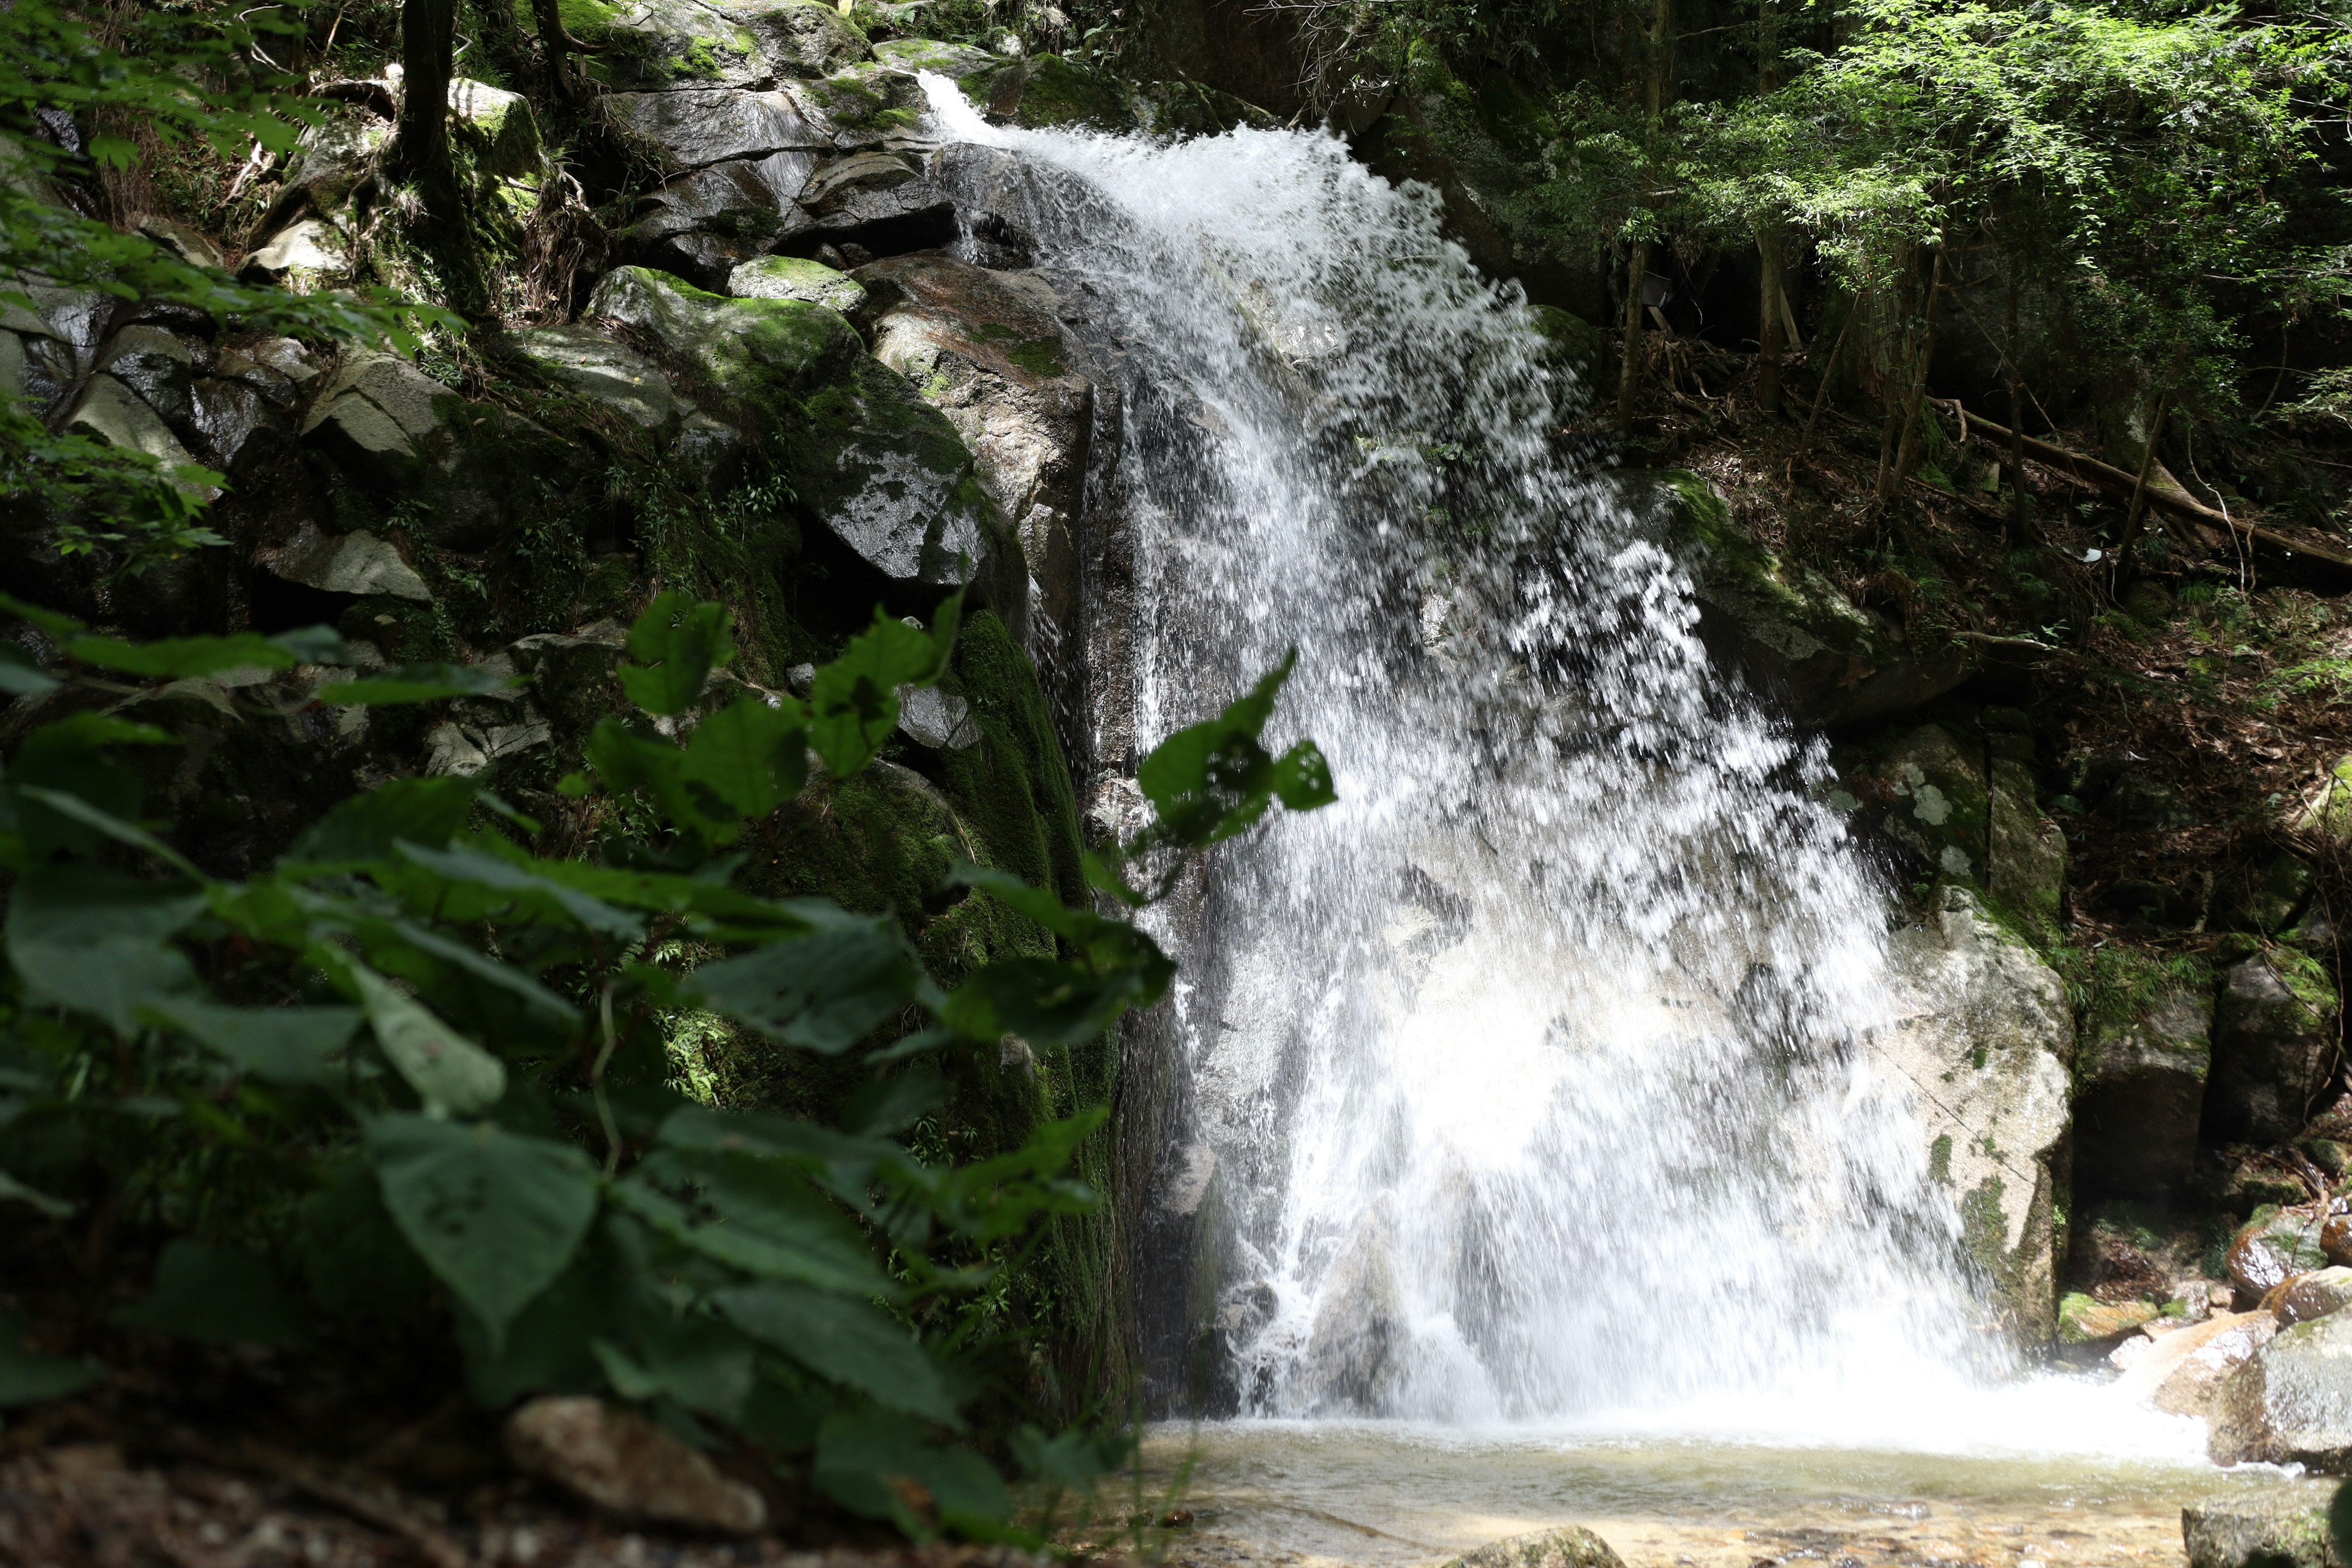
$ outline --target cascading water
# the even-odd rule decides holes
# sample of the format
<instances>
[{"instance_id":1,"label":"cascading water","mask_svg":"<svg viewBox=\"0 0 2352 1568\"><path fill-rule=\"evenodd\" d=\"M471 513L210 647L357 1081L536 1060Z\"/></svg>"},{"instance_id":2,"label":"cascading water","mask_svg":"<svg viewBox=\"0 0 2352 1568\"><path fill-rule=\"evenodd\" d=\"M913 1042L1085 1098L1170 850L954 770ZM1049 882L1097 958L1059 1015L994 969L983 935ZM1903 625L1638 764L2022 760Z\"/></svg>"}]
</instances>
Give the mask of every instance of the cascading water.
<instances>
[{"instance_id":1,"label":"cascading water","mask_svg":"<svg viewBox=\"0 0 2352 1568\"><path fill-rule=\"evenodd\" d=\"M1093 285L1129 361L1124 475L1136 536L1137 731L1153 738L1202 716L1296 646L1300 658L1279 714L1329 753L1342 803L1281 826L1222 861L1206 889L1176 1006L1190 1072L1190 1118L1230 1231L1220 1321L1244 1411L1272 1415L1366 1414L1462 1421L1661 1412L1704 1399L1885 1405L1951 1383L1995 1341L1976 1329L1949 1198L1929 1182L1922 1140L1869 1041L1888 1018L1885 895L1819 794L1826 763L1706 657L1683 567L1609 475L1561 447L1559 415L1575 392L1515 289L1484 280L1443 233L1434 194L1378 180L1328 135L1247 131L1183 142L991 129L934 77L934 113L953 137L1003 146L1042 171L1031 204L1039 258Z\"/></svg>"}]
</instances>

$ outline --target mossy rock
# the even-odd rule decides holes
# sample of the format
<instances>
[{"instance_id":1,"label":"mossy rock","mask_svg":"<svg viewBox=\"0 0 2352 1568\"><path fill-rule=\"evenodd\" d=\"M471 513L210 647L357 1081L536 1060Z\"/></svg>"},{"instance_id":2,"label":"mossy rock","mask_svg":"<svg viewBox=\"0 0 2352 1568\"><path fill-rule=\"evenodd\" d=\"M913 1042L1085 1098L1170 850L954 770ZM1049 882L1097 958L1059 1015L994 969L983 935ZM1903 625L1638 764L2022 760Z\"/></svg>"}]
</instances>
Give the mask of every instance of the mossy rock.
<instances>
[{"instance_id":1,"label":"mossy rock","mask_svg":"<svg viewBox=\"0 0 2352 1568\"><path fill-rule=\"evenodd\" d=\"M1909 646L1896 627L1855 605L1820 573L1776 554L1737 527L1723 499L1704 477L1682 470L1624 470L1612 477L1622 499L1689 569L1702 612L1700 631L1710 648L1742 669L1800 723L1840 729L1910 710L1958 685L1974 668L1970 657L1958 647L1924 652Z\"/></svg>"},{"instance_id":2,"label":"mossy rock","mask_svg":"<svg viewBox=\"0 0 2352 1568\"><path fill-rule=\"evenodd\" d=\"M983 112L1008 113L1019 98L1024 73L1023 63L970 45L943 42L928 38L901 38L874 45L874 58L887 68L910 76L924 71L939 74L954 82L972 105Z\"/></svg>"},{"instance_id":3,"label":"mossy rock","mask_svg":"<svg viewBox=\"0 0 2352 1568\"><path fill-rule=\"evenodd\" d=\"M1538 303L1529 307L1534 328L1543 339L1549 355L1581 375L1597 366L1609 350L1609 335L1602 329L1565 310ZM1706 500L1716 500L1710 489Z\"/></svg>"},{"instance_id":4,"label":"mossy rock","mask_svg":"<svg viewBox=\"0 0 2352 1568\"><path fill-rule=\"evenodd\" d=\"M1871 745L1839 752L1839 783L1849 805L1868 823L1916 853L1932 876L1982 886L1986 877L1993 805L1980 753L1943 724L1932 723L1887 732Z\"/></svg>"},{"instance_id":5,"label":"mossy rock","mask_svg":"<svg viewBox=\"0 0 2352 1568\"><path fill-rule=\"evenodd\" d=\"M1128 132L1140 128L1135 106L1123 85L1111 77L1072 63L1057 55L1045 54L1031 59L1012 119L1022 126L1038 129L1077 127L1108 132Z\"/></svg>"},{"instance_id":6,"label":"mossy rock","mask_svg":"<svg viewBox=\"0 0 2352 1568\"><path fill-rule=\"evenodd\" d=\"M853 316L866 300L866 289L856 279L815 259L769 255L736 267L729 279L728 292L735 298L792 300L824 306L846 317Z\"/></svg>"},{"instance_id":7,"label":"mossy rock","mask_svg":"<svg viewBox=\"0 0 2352 1568\"><path fill-rule=\"evenodd\" d=\"M589 73L610 88L625 90L657 90L677 86L699 85L750 88L761 85L774 74L749 31L731 25L696 0L633 0L627 5L606 4L604 0L557 0L565 31L598 51L586 58Z\"/></svg>"},{"instance_id":8,"label":"mossy rock","mask_svg":"<svg viewBox=\"0 0 2352 1568\"><path fill-rule=\"evenodd\" d=\"M2140 1300L2116 1303L2103 1302L2078 1291L2063 1296L2058 1307L2058 1340L2068 1346L2097 1344L2120 1339L2162 1315L2158 1305Z\"/></svg>"}]
</instances>

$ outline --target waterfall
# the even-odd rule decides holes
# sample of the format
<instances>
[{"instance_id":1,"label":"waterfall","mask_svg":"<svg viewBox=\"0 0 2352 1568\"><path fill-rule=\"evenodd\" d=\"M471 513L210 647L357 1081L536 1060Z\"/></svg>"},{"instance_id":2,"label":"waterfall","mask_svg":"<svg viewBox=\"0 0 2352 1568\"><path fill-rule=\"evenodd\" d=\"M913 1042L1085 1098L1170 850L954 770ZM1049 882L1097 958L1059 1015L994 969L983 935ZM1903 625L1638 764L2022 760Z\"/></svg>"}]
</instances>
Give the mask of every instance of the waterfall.
<instances>
[{"instance_id":1,"label":"waterfall","mask_svg":"<svg viewBox=\"0 0 2352 1568\"><path fill-rule=\"evenodd\" d=\"M1328 134L1248 131L1182 142L989 128L936 77L933 107L951 136L1005 147L1034 171L1037 258L1102 300L1126 359L1124 481L1136 539L1137 731L1150 740L1203 716L1296 646L1300 658L1276 721L1328 752L1341 803L1223 853L1204 880L1175 1003L1194 1181L1213 1183L1223 1232L1214 1331L1219 1373L1245 1414L1554 1420L1669 1410L1703 1400L1891 1403L1985 1359L1950 1200L1929 1182L1923 1140L1870 1040L1889 1020L1886 893L1828 805L1827 760L1700 647L1682 545L1608 468L1561 441L1561 415L1584 395L1514 286L1486 280L1444 234L1436 195L1373 176Z\"/></svg>"}]
</instances>

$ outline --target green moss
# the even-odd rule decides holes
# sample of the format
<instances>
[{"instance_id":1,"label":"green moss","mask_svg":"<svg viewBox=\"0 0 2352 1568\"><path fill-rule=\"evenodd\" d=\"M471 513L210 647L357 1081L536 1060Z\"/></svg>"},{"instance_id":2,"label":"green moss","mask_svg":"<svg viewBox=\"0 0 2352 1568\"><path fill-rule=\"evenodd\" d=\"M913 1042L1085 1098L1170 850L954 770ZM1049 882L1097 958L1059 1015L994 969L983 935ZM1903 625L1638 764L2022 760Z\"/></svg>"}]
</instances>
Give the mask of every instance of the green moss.
<instances>
[{"instance_id":1,"label":"green moss","mask_svg":"<svg viewBox=\"0 0 2352 1568\"><path fill-rule=\"evenodd\" d=\"M1060 342L1053 339L1041 339L1024 342L1006 351L1007 358L1021 368L1039 376L1058 377L1067 374Z\"/></svg>"},{"instance_id":2,"label":"green moss","mask_svg":"<svg viewBox=\"0 0 2352 1568\"><path fill-rule=\"evenodd\" d=\"M1046 54L1034 57L1013 118L1022 126L1043 129L1078 126L1108 131L1126 131L1137 128L1134 109L1120 84L1113 79L1071 63L1057 55Z\"/></svg>"}]
</instances>

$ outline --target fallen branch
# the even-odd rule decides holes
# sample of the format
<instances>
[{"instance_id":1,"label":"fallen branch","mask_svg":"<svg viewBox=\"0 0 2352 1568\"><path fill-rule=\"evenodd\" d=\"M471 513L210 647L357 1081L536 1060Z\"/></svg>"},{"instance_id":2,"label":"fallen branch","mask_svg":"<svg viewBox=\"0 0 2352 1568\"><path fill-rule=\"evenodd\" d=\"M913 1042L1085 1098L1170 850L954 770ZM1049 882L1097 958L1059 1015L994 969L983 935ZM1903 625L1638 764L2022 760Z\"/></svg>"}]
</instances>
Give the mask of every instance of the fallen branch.
<instances>
[{"instance_id":1,"label":"fallen branch","mask_svg":"<svg viewBox=\"0 0 2352 1568\"><path fill-rule=\"evenodd\" d=\"M2201 503L2176 485L2161 482L2151 473L2145 486L2144 502L2150 505L2351 574L2352 551L2326 542L2282 532L2272 527L2245 521ZM2030 456L2084 483L2127 500L2141 489L2140 476L2029 435L2014 432L1979 415L1967 414L1956 399L1937 401L1997 441L2018 444Z\"/></svg>"},{"instance_id":2,"label":"fallen branch","mask_svg":"<svg viewBox=\"0 0 2352 1568\"><path fill-rule=\"evenodd\" d=\"M2024 648L2047 653L2055 653L2066 651L2054 645L2026 637L1991 634L1969 630L1957 630L1948 634L1957 640L1965 640L1987 646Z\"/></svg>"}]
</instances>

